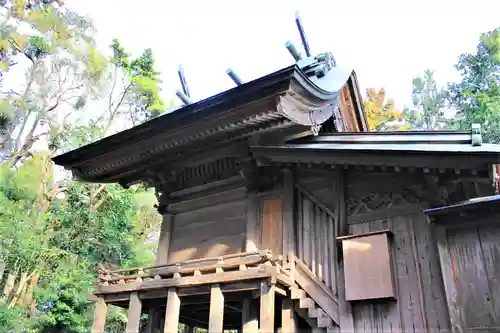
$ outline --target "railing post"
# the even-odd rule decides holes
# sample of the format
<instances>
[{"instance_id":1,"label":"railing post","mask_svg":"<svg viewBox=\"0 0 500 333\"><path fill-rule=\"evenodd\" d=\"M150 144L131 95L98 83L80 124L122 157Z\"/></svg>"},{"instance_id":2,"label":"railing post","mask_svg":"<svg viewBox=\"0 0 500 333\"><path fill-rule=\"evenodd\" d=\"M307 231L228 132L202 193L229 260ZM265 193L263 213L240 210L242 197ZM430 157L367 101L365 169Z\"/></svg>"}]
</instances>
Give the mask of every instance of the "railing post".
<instances>
[{"instance_id":1,"label":"railing post","mask_svg":"<svg viewBox=\"0 0 500 333\"><path fill-rule=\"evenodd\" d=\"M107 312L107 305L104 300L105 299L100 298L96 303L94 315L94 319L91 332L94 333L104 333L105 323Z\"/></svg>"}]
</instances>

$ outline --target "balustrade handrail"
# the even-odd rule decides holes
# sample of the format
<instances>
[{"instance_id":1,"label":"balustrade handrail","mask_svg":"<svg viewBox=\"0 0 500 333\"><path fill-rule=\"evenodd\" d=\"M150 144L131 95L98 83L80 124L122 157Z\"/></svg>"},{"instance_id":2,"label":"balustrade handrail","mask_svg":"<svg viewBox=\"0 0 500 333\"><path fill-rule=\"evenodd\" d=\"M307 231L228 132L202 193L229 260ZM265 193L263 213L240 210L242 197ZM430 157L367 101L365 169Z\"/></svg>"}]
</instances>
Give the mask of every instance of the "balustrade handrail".
<instances>
[{"instance_id":1,"label":"balustrade handrail","mask_svg":"<svg viewBox=\"0 0 500 333\"><path fill-rule=\"evenodd\" d=\"M122 280L124 281L139 278L154 278L157 274L165 275L179 273L192 273L197 270L204 271L214 270L217 268L223 268L238 267L239 264L245 264L244 259L253 256L258 258L251 260L251 263L282 260L282 256L273 256L270 250L259 250L257 251L252 251L232 254L221 256L196 259L168 264L129 268L114 270L107 270L100 267L99 274L99 282L116 282ZM128 275L123 275L119 273L133 273ZM147 270L151 270L151 273L143 273ZM242 258L241 263L235 259ZM214 262L213 265L209 263ZM194 266L198 264L200 266Z\"/></svg>"}]
</instances>

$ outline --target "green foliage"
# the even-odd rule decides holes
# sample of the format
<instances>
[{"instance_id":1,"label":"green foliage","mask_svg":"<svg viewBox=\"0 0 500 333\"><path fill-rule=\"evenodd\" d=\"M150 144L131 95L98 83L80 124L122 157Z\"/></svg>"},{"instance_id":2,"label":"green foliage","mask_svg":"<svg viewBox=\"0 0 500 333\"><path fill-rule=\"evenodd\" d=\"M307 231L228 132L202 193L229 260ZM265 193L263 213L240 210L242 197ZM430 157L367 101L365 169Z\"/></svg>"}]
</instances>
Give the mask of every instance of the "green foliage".
<instances>
[{"instance_id":1,"label":"green foliage","mask_svg":"<svg viewBox=\"0 0 500 333\"><path fill-rule=\"evenodd\" d=\"M434 76L434 72L428 69L424 73L424 77L417 77L413 79L412 86L413 108L404 110L403 116L408 125L409 128L415 130L433 130L442 129L446 124L446 120L444 117L444 112L446 105L446 91L443 89L438 89Z\"/></svg>"},{"instance_id":2,"label":"green foliage","mask_svg":"<svg viewBox=\"0 0 500 333\"><path fill-rule=\"evenodd\" d=\"M472 123L478 123L482 125L483 133L485 141L500 143L500 27L492 31L482 34L475 54L466 53L461 55L456 66L461 75L461 82L454 83L449 86L449 98L452 104L456 107L458 112L455 120L453 121L452 126L456 128L470 128Z\"/></svg>"},{"instance_id":3,"label":"green foliage","mask_svg":"<svg viewBox=\"0 0 500 333\"><path fill-rule=\"evenodd\" d=\"M159 73L154 69L155 64L151 48L147 49L138 57L134 59L130 59L130 55L126 52L117 39L114 39L110 46L112 53L111 63L123 70L130 80L130 84L127 90L128 94L134 102L134 111L132 119L133 122L148 120L161 114L166 111L166 105L159 95L160 91L160 86Z\"/></svg>"}]
</instances>

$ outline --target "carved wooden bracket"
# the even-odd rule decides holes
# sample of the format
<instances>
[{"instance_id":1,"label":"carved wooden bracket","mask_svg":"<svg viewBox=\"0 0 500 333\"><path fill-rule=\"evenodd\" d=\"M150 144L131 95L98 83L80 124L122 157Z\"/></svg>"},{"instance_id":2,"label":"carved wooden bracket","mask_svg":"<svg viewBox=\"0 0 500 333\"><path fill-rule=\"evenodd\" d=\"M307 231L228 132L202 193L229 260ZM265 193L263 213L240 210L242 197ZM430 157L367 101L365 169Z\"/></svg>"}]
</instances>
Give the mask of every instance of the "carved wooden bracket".
<instances>
[{"instance_id":1,"label":"carved wooden bracket","mask_svg":"<svg viewBox=\"0 0 500 333\"><path fill-rule=\"evenodd\" d=\"M249 157L244 159L240 160L240 175L244 178L246 182L246 186L249 191L258 192L264 192L270 190L280 183L281 179L281 173L279 169L275 167L271 166L260 166L255 159Z\"/></svg>"}]
</instances>

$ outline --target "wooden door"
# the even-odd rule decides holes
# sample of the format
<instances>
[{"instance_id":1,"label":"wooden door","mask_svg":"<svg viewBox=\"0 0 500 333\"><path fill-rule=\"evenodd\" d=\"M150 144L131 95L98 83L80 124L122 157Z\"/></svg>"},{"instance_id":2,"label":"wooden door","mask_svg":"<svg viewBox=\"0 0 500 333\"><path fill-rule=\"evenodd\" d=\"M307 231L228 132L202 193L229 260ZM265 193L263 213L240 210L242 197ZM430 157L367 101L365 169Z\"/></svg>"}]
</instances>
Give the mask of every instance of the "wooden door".
<instances>
[{"instance_id":1,"label":"wooden door","mask_svg":"<svg viewBox=\"0 0 500 333\"><path fill-rule=\"evenodd\" d=\"M281 200L277 199L266 199L263 203L263 213L261 235L262 235L261 244L262 249L267 249L271 250L273 254L281 254L282 252L283 237L282 228L282 219Z\"/></svg>"},{"instance_id":2,"label":"wooden door","mask_svg":"<svg viewBox=\"0 0 500 333\"><path fill-rule=\"evenodd\" d=\"M497 222L488 225L447 228L443 226L438 226L437 238L443 277L452 327L454 332L496 332L500 331L500 226Z\"/></svg>"}]
</instances>

